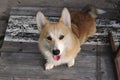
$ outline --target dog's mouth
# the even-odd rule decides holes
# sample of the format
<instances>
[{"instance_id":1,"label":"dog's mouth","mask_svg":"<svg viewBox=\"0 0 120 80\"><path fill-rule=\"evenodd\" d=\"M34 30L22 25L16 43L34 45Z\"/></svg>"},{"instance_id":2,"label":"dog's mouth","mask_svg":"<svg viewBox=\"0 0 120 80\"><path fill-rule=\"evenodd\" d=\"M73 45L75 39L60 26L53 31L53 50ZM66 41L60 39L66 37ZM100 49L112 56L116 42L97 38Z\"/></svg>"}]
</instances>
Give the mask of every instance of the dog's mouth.
<instances>
[{"instance_id":1,"label":"dog's mouth","mask_svg":"<svg viewBox=\"0 0 120 80\"><path fill-rule=\"evenodd\" d=\"M60 60L61 56L59 55L53 55L53 59L57 61Z\"/></svg>"}]
</instances>

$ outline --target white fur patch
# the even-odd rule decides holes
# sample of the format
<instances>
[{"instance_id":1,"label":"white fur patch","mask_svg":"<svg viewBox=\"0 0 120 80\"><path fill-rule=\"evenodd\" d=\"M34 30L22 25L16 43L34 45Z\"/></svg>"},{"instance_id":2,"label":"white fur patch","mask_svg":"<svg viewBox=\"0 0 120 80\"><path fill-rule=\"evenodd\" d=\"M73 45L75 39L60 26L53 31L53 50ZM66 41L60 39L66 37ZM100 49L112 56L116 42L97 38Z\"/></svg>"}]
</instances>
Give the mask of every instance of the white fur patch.
<instances>
[{"instance_id":1,"label":"white fur patch","mask_svg":"<svg viewBox=\"0 0 120 80\"><path fill-rule=\"evenodd\" d=\"M97 9L98 14L102 14L106 13L106 11L101 9Z\"/></svg>"},{"instance_id":2,"label":"white fur patch","mask_svg":"<svg viewBox=\"0 0 120 80\"><path fill-rule=\"evenodd\" d=\"M47 61L47 64L53 64L55 66L67 63L71 61L71 60L75 58L73 57L69 57L69 58L64 56L67 49L71 43L71 37L69 33L66 35L63 34L65 36L64 39L65 40L59 40L59 36L62 34L61 31L59 30L55 30L55 32L51 33L53 32L47 31L49 32L49 36L51 36L53 40L54 41L50 43L53 43L49 46L48 44L50 44L45 40L40 41L39 46L40 44L40 49L45 57ZM54 49L59 49L60 51L60 56L61 54L60 60L57 61L53 59L52 49L53 50ZM49 68L48 65L47 68Z\"/></svg>"}]
</instances>

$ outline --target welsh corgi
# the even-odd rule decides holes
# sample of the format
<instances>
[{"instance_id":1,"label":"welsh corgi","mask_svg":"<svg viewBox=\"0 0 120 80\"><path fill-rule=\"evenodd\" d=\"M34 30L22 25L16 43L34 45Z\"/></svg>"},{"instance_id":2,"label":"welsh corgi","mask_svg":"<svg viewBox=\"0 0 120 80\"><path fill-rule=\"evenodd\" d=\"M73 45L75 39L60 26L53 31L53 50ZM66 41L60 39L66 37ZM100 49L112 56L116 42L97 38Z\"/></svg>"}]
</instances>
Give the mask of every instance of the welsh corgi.
<instances>
[{"instance_id":1,"label":"welsh corgi","mask_svg":"<svg viewBox=\"0 0 120 80\"><path fill-rule=\"evenodd\" d=\"M75 12L73 12L70 14L67 8L63 8L61 16L58 22L52 22L48 21L42 12L38 12L36 16L36 20L39 32L40 32L40 37L38 42L40 51L44 56L46 60L45 69L48 70L52 69L55 65L56 66L63 64L67 64L68 67L72 67L74 65L76 56L77 56L81 49L81 45L85 42L87 38L95 34L96 30L96 23L95 19L97 16L96 8L94 7L90 7L89 9Z\"/></svg>"}]
</instances>

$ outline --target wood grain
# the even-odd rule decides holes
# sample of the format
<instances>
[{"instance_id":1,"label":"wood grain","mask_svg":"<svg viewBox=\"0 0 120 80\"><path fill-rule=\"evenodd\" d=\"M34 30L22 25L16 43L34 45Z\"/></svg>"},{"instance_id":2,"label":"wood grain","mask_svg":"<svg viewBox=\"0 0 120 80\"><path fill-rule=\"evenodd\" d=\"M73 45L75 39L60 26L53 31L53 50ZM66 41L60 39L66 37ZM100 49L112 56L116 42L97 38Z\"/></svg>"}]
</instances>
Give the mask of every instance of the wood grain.
<instances>
[{"instance_id":1,"label":"wood grain","mask_svg":"<svg viewBox=\"0 0 120 80\"><path fill-rule=\"evenodd\" d=\"M95 80L96 70L96 57L94 56L90 56L86 54L93 54L91 53L82 52L81 55L80 53L76 59L76 61L75 66L71 68L67 68L67 66L66 65L62 65L54 68L53 70L49 71L44 71L44 65L43 65L45 61L41 55L37 54L31 54L33 53L29 54L25 53L18 54L20 53L4 53L6 52L2 53L2 62L0 63L1 65L0 72L0 76L4 76L6 74L8 76L15 76L16 78L23 77L33 78L48 79L54 79L52 80L59 79L67 79L78 80L76 79L84 80L82 79L87 80L87 79L94 80Z\"/></svg>"}]
</instances>

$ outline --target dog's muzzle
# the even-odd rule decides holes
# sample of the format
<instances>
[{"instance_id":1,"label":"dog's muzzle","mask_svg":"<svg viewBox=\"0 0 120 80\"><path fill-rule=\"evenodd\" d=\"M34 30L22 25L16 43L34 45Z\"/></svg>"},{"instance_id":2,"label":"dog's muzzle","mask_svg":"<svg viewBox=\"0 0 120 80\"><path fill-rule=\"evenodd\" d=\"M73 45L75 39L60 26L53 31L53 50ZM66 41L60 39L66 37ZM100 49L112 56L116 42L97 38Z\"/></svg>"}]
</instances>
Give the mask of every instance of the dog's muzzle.
<instances>
[{"instance_id":1,"label":"dog's muzzle","mask_svg":"<svg viewBox=\"0 0 120 80\"><path fill-rule=\"evenodd\" d=\"M60 60L61 56L60 55L60 50L57 49L52 51L53 55L53 59L57 61Z\"/></svg>"}]
</instances>

